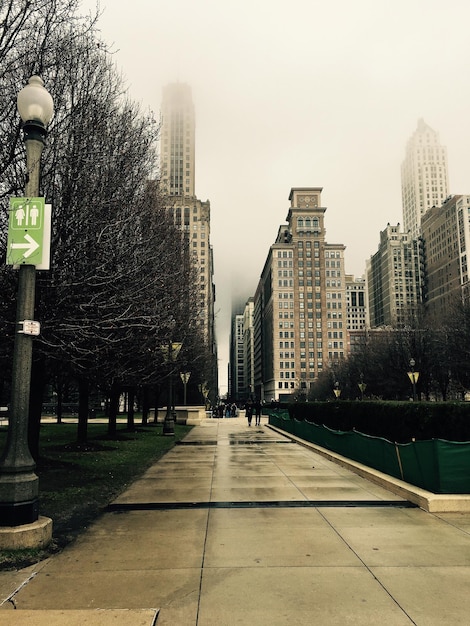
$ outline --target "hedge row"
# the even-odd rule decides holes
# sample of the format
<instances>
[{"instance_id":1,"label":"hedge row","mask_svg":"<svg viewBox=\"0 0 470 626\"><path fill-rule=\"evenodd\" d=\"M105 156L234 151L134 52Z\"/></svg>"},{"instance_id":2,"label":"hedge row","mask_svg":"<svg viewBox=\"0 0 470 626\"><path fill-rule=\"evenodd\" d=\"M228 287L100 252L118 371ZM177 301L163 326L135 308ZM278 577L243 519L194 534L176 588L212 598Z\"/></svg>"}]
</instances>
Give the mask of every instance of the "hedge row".
<instances>
[{"instance_id":1,"label":"hedge row","mask_svg":"<svg viewBox=\"0 0 470 626\"><path fill-rule=\"evenodd\" d=\"M281 408L287 408L291 419L304 420L336 430L345 431L355 430L364 434L381 437L393 442L406 443L415 440L442 439L450 441L470 442L470 403L393 402L353 401L339 401L337 402L311 402L285 405Z\"/></svg>"}]
</instances>

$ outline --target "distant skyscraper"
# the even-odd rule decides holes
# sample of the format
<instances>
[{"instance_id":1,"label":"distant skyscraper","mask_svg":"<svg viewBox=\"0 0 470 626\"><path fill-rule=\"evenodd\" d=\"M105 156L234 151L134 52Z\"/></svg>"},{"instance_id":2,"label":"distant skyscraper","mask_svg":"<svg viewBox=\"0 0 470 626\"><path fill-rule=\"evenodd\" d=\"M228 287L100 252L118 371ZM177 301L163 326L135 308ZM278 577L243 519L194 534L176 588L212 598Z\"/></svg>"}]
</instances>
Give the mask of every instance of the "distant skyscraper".
<instances>
[{"instance_id":1,"label":"distant skyscraper","mask_svg":"<svg viewBox=\"0 0 470 626\"><path fill-rule=\"evenodd\" d=\"M195 196L195 115L190 86L182 83L168 84L163 90L162 111L162 133L160 157L161 161L161 179L163 187L170 196Z\"/></svg>"},{"instance_id":2,"label":"distant skyscraper","mask_svg":"<svg viewBox=\"0 0 470 626\"><path fill-rule=\"evenodd\" d=\"M438 316L445 315L449 311L456 300L468 300L470 293L469 259L470 245L470 195L455 195L450 198L440 207L430 209L423 218L422 225L423 253L426 278L425 287L425 302L428 311Z\"/></svg>"},{"instance_id":3,"label":"distant skyscraper","mask_svg":"<svg viewBox=\"0 0 470 626\"><path fill-rule=\"evenodd\" d=\"M251 296L243 307L238 307L240 311L232 314L232 322L230 344L230 384L228 394L229 401L244 402L251 396L253 398L254 384L254 361L253 312L254 302Z\"/></svg>"},{"instance_id":4,"label":"distant skyscraper","mask_svg":"<svg viewBox=\"0 0 470 626\"><path fill-rule=\"evenodd\" d=\"M230 364L231 368L230 375L230 387L228 391L228 399L236 401L245 400L246 398L244 359L244 318L243 314L235 314L232 318L232 322L230 348Z\"/></svg>"},{"instance_id":5,"label":"distant skyscraper","mask_svg":"<svg viewBox=\"0 0 470 626\"><path fill-rule=\"evenodd\" d=\"M365 277L356 278L352 275L346 275L345 279L346 285L347 317L347 327L349 331L363 330L366 326L366 313L367 311L365 293Z\"/></svg>"},{"instance_id":6,"label":"distant skyscraper","mask_svg":"<svg viewBox=\"0 0 470 626\"><path fill-rule=\"evenodd\" d=\"M168 208L173 211L175 223L187 240L193 264L197 273L200 308L200 320L207 346L213 357L212 372L213 384L217 387L217 355L214 312L215 290L213 282L213 254L210 238L210 201L200 201L195 194L195 116L190 85L176 83L167 85L163 90L161 139L160 152L161 184L162 190L168 201ZM211 390L217 396L218 388Z\"/></svg>"},{"instance_id":7,"label":"distant skyscraper","mask_svg":"<svg viewBox=\"0 0 470 626\"><path fill-rule=\"evenodd\" d=\"M448 195L448 177L447 154L446 148L439 143L438 133L428 126L423 119L419 119L417 129L408 141L406 149L406 155L401 168L402 199L403 207L404 233L410 233L412 239L416 239L420 234L421 218L424 213L433 206L441 206Z\"/></svg>"},{"instance_id":8,"label":"distant skyscraper","mask_svg":"<svg viewBox=\"0 0 470 626\"><path fill-rule=\"evenodd\" d=\"M246 397L252 396L254 389L254 332L253 323L254 301L253 297L250 297L245 305L243 317L243 341L244 363L244 374Z\"/></svg>"},{"instance_id":9,"label":"distant skyscraper","mask_svg":"<svg viewBox=\"0 0 470 626\"><path fill-rule=\"evenodd\" d=\"M410 233L404 233L400 231L400 225L394 226L388 224L385 230L380 233L380 241L378 250L367 262L366 276L368 299L367 305L369 314L370 327L374 328L386 326L401 327L409 324L422 299L421 291L420 250L420 241L411 239Z\"/></svg>"}]
</instances>

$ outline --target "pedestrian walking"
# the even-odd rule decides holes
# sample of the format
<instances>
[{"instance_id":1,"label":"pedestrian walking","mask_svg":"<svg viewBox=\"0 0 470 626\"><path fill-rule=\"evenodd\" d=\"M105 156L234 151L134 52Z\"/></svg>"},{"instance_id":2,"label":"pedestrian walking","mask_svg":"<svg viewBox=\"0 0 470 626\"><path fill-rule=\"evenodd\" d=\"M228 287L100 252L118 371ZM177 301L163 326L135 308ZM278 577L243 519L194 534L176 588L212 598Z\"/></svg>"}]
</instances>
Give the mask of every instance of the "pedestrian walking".
<instances>
[{"instance_id":1,"label":"pedestrian walking","mask_svg":"<svg viewBox=\"0 0 470 626\"><path fill-rule=\"evenodd\" d=\"M248 422L248 426L251 426L252 419L253 413L253 405L250 399L245 404L245 414L247 418Z\"/></svg>"},{"instance_id":2,"label":"pedestrian walking","mask_svg":"<svg viewBox=\"0 0 470 626\"><path fill-rule=\"evenodd\" d=\"M260 422L262 409L261 404L258 400L255 405L255 424L256 426L260 426Z\"/></svg>"}]
</instances>

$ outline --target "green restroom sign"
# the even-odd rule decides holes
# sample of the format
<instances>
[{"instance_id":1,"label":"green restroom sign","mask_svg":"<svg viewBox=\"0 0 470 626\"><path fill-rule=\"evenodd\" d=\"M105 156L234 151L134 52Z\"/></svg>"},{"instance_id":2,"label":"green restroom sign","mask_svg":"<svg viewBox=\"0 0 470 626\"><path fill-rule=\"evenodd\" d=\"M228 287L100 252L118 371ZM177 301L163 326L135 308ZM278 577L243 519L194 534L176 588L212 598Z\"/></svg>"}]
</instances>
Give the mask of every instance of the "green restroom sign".
<instances>
[{"instance_id":1,"label":"green restroom sign","mask_svg":"<svg viewBox=\"0 0 470 626\"><path fill-rule=\"evenodd\" d=\"M43 251L45 204L44 198L10 198L10 209L6 265L20 265L24 264L33 265L40 265L42 261Z\"/></svg>"}]
</instances>

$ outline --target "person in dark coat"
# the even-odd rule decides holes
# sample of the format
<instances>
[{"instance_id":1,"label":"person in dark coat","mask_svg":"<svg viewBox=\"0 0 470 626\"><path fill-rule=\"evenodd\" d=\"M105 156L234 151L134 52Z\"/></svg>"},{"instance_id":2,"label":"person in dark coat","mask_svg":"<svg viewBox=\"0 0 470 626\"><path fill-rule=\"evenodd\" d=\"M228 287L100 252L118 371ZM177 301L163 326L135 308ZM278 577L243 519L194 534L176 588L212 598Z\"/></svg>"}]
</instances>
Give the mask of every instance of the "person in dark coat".
<instances>
[{"instance_id":1,"label":"person in dark coat","mask_svg":"<svg viewBox=\"0 0 470 626\"><path fill-rule=\"evenodd\" d=\"M258 400L255 405L255 424L256 426L260 426L260 421L262 409L261 404Z\"/></svg>"},{"instance_id":2,"label":"person in dark coat","mask_svg":"<svg viewBox=\"0 0 470 626\"><path fill-rule=\"evenodd\" d=\"M252 400L248 400L245 405L245 414L247 418L248 422L248 426L251 426L252 419L253 413L253 405L251 401Z\"/></svg>"}]
</instances>

